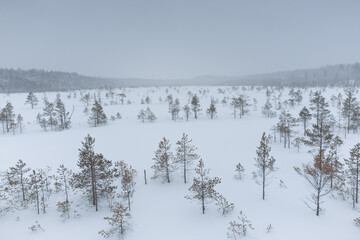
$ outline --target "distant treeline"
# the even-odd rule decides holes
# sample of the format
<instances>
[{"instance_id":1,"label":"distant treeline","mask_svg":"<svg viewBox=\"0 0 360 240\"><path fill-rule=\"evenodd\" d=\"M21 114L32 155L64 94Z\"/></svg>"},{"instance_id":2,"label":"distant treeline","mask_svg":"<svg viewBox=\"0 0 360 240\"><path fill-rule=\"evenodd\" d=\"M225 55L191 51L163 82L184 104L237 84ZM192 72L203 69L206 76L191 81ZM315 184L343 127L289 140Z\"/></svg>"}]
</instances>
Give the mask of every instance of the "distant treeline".
<instances>
[{"instance_id":1,"label":"distant treeline","mask_svg":"<svg viewBox=\"0 0 360 240\"><path fill-rule=\"evenodd\" d=\"M137 87L160 86L188 86L192 85L197 86L203 85L214 86L240 86L244 85L277 86L303 87L326 86L335 86L360 85L360 62L353 64L343 64L327 66L319 68L295 70L263 74L252 75L241 77L206 76L189 79L166 80L144 79L133 78L123 79L92 77L85 76L73 73L55 71L35 70L8 69L6 68L0 69L0 92L6 93L15 92L26 92L59 91L83 89L112 88L110 87Z\"/></svg>"}]
</instances>

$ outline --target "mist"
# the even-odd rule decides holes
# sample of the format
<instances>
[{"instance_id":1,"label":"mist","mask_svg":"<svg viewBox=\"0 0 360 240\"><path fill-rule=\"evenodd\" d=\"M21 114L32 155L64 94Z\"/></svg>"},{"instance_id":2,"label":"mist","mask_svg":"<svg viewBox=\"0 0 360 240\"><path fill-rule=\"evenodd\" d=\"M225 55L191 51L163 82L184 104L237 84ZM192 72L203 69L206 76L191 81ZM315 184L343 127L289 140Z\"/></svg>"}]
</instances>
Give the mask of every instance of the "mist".
<instances>
[{"instance_id":1,"label":"mist","mask_svg":"<svg viewBox=\"0 0 360 240\"><path fill-rule=\"evenodd\" d=\"M122 0L97 0L31 0L1 0L0 5L0 67L30 69L32 68L73 72L91 76L112 77L131 77L159 79L179 79L205 75L235 76L323 66L328 64L351 63L359 61L360 45L360 22L360 1L279 1L253 1L228 0L224 1L202 0Z\"/></svg>"}]
</instances>

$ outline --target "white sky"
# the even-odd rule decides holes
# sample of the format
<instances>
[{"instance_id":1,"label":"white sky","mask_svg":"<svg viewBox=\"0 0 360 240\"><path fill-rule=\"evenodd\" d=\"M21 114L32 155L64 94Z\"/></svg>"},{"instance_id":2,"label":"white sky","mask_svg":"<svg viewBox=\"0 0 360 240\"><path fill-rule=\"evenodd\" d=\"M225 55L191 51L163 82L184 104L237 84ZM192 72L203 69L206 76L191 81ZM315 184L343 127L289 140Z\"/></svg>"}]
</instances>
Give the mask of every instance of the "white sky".
<instances>
[{"instance_id":1,"label":"white sky","mask_svg":"<svg viewBox=\"0 0 360 240\"><path fill-rule=\"evenodd\" d=\"M109 77L176 78L186 78L202 75L221 75L232 76L322 66L328 64L360 62L360 1L356 0L300 0L163 0L0 0L0 67L25 68L34 68L75 72L87 75Z\"/></svg>"}]
</instances>

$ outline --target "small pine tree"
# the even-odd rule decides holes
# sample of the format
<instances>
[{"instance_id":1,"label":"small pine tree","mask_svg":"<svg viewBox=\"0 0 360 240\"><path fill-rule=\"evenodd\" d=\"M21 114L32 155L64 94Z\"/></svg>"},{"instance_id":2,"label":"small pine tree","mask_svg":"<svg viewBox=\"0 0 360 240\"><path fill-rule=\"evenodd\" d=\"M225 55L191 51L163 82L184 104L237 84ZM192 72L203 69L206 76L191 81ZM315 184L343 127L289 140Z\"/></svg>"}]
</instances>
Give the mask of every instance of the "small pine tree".
<instances>
[{"instance_id":1,"label":"small pine tree","mask_svg":"<svg viewBox=\"0 0 360 240\"><path fill-rule=\"evenodd\" d=\"M30 104L32 109L37 105L39 101L36 95L32 92L30 92L27 96L25 104Z\"/></svg>"},{"instance_id":2,"label":"small pine tree","mask_svg":"<svg viewBox=\"0 0 360 240\"><path fill-rule=\"evenodd\" d=\"M330 177L333 172L332 166L330 162L330 158L325 156L324 152L319 152L314 158L314 163L304 164L302 169L296 167L294 168L297 173L304 177L313 189L315 191L311 195L310 201L315 205L315 209L307 203L306 204L309 208L316 212L316 215L319 216L321 209L321 205L324 201L321 199L329 193L331 189L326 189L327 184L330 182Z\"/></svg>"},{"instance_id":3,"label":"small pine tree","mask_svg":"<svg viewBox=\"0 0 360 240\"><path fill-rule=\"evenodd\" d=\"M122 191L121 196L125 199L127 200L128 206L129 211L131 211L131 198L132 198L135 191L135 184L136 186L135 178L137 174L137 171L130 166L127 166L124 170L122 176L121 183Z\"/></svg>"},{"instance_id":4,"label":"small pine tree","mask_svg":"<svg viewBox=\"0 0 360 240\"><path fill-rule=\"evenodd\" d=\"M137 118L143 122L144 123L146 119L146 113L144 109L141 109L137 116Z\"/></svg>"},{"instance_id":5,"label":"small pine tree","mask_svg":"<svg viewBox=\"0 0 360 240\"><path fill-rule=\"evenodd\" d=\"M184 114L185 112L186 121L188 121L189 120L190 112L191 114L190 107L187 105L186 104L183 108Z\"/></svg>"},{"instance_id":6,"label":"small pine tree","mask_svg":"<svg viewBox=\"0 0 360 240\"><path fill-rule=\"evenodd\" d=\"M23 128L23 118L19 113L17 116L17 125L19 126L20 134L22 134Z\"/></svg>"},{"instance_id":7,"label":"small pine tree","mask_svg":"<svg viewBox=\"0 0 360 240\"><path fill-rule=\"evenodd\" d=\"M29 195L29 182L28 173L31 169L27 167L25 162L23 162L20 158L14 167L10 167L6 175L5 189L14 200L15 205L18 201L19 205L18 207L24 208L27 206L29 198L28 193Z\"/></svg>"},{"instance_id":8,"label":"small pine tree","mask_svg":"<svg viewBox=\"0 0 360 240\"><path fill-rule=\"evenodd\" d=\"M192 140L193 139L189 139L187 134L183 133L181 140L177 141L176 146L177 144L176 152L175 163L179 164L183 170L183 176L185 185L187 182L187 176L192 164L194 161L199 159L199 157L196 153L197 148L193 145L191 144Z\"/></svg>"},{"instance_id":9,"label":"small pine tree","mask_svg":"<svg viewBox=\"0 0 360 240\"><path fill-rule=\"evenodd\" d=\"M170 182L170 177L173 172L174 172L175 168L174 164L173 163L173 155L170 151L171 146L168 140L164 137L160 142L158 146L158 150L156 151L155 152L155 156L153 159L155 162L151 168L154 170L154 174L152 178L152 179L156 179L160 176L165 182L166 180L169 184Z\"/></svg>"},{"instance_id":10,"label":"small pine tree","mask_svg":"<svg viewBox=\"0 0 360 240\"><path fill-rule=\"evenodd\" d=\"M209 114L210 119L212 119L216 117L217 112L215 104L215 101L212 97L210 105L206 112L207 112L208 116Z\"/></svg>"},{"instance_id":11,"label":"small pine tree","mask_svg":"<svg viewBox=\"0 0 360 240\"><path fill-rule=\"evenodd\" d=\"M244 174L245 172L245 168L240 164L242 163L238 163L236 166L235 173L236 171L235 178L242 180L240 179L243 179L244 175L246 174Z\"/></svg>"},{"instance_id":12,"label":"small pine tree","mask_svg":"<svg viewBox=\"0 0 360 240\"><path fill-rule=\"evenodd\" d=\"M209 169L205 169L202 159L200 159L196 169L195 167L195 172L198 177L193 178L193 183L189 190L191 193L191 195L185 196L186 199L195 200L200 202L202 206L202 213L205 214L205 205L216 198L217 193L214 188L217 184L221 183L221 179L216 177L211 179L208 175L210 170Z\"/></svg>"},{"instance_id":13,"label":"small pine tree","mask_svg":"<svg viewBox=\"0 0 360 240\"><path fill-rule=\"evenodd\" d=\"M9 101L2 110L2 113L4 121L6 125L6 132L9 132L11 128L15 125L13 125L15 122L15 116L14 109L11 103Z\"/></svg>"},{"instance_id":14,"label":"small pine tree","mask_svg":"<svg viewBox=\"0 0 360 240\"><path fill-rule=\"evenodd\" d=\"M216 206L218 207L218 211L224 216L226 216L232 212L234 208L234 204L233 203L229 203L226 198L219 194L216 194L215 201L216 199Z\"/></svg>"},{"instance_id":15,"label":"small pine tree","mask_svg":"<svg viewBox=\"0 0 360 240\"><path fill-rule=\"evenodd\" d=\"M58 210L61 214L61 217L65 217L70 218L70 207L71 203L69 200L69 191L70 189L69 182L71 178L72 174L71 170L67 169L62 163L59 168L57 170L58 176L57 187L63 191L65 195L65 201L59 202L57 203L58 209Z\"/></svg>"},{"instance_id":16,"label":"small pine tree","mask_svg":"<svg viewBox=\"0 0 360 240\"><path fill-rule=\"evenodd\" d=\"M349 182L353 182L354 188L354 195L356 205L358 202L359 196L359 192L360 172L360 143L357 143L350 151L350 158L344 160L348 168L349 177L348 178L352 180Z\"/></svg>"},{"instance_id":17,"label":"small pine tree","mask_svg":"<svg viewBox=\"0 0 360 240\"><path fill-rule=\"evenodd\" d=\"M155 115L151 110L149 107L147 107L146 112L145 111L147 121L152 122L153 122L157 119Z\"/></svg>"},{"instance_id":18,"label":"small pine tree","mask_svg":"<svg viewBox=\"0 0 360 240\"><path fill-rule=\"evenodd\" d=\"M299 115L299 119L302 121L304 130L304 135L306 134L308 122L311 120L312 115L308 109L304 106L300 112Z\"/></svg>"},{"instance_id":19,"label":"small pine tree","mask_svg":"<svg viewBox=\"0 0 360 240\"><path fill-rule=\"evenodd\" d=\"M93 107L91 109L91 113L88 120L88 123L93 126L96 127L100 125L105 125L107 122L107 117L103 110L103 108L101 105L100 100L99 102L96 98L94 101Z\"/></svg>"},{"instance_id":20,"label":"small pine tree","mask_svg":"<svg viewBox=\"0 0 360 240\"><path fill-rule=\"evenodd\" d=\"M198 114L201 110L200 105L200 101L197 95L195 95L192 97L191 104L191 108L194 114L195 119L199 118L198 117Z\"/></svg>"},{"instance_id":21,"label":"small pine tree","mask_svg":"<svg viewBox=\"0 0 360 240\"><path fill-rule=\"evenodd\" d=\"M255 229L252 227L252 223L247 218L245 214L241 211L240 210L240 214L238 217L239 222L235 221L231 221L229 224L228 230L229 230L227 234L228 238L231 239L237 240L238 239L247 236L249 228L251 230Z\"/></svg>"},{"instance_id":22,"label":"small pine tree","mask_svg":"<svg viewBox=\"0 0 360 240\"><path fill-rule=\"evenodd\" d=\"M71 183L74 188L78 189L84 193L92 202L95 207L96 211L98 211L98 202L101 197L105 197L113 192L115 188L112 184L114 180L113 175L114 171L112 167L112 161L105 159L102 154L95 154L94 149L95 139L88 135L87 135L82 143L82 147L79 151L79 160L77 164L80 169L80 172L73 175L73 178Z\"/></svg>"},{"instance_id":23,"label":"small pine tree","mask_svg":"<svg viewBox=\"0 0 360 240\"><path fill-rule=\"evenodd\" d=\"M128 232L130 225L129 219L131 218L128 208L124 207L122 204L118 204L118 206L113 209L113 215L110 217L105 217L104 219L108 221L108 222L111 227L109 230L103 230L98 233L105 238L108 238L114 236L119 239L123 239L124 238L126 233Z\"/></svg>"},{"instance_id":24,"label":"small pine tree","mask_svg":"<svg viewBox=\"0 0 360 240\"><path fill-rule=\"evenodd\" d=\"M265 200L265 187L269 184L268 181L271 173L275 171L275 169L274 165L275 161L274 157L270 156L271 147L269 145L270 138L266 136L265 132L264 132L261 139L260 145L257 149L256 154L257 152L257 156L255 159L255 166L257 167L256 182L261 185L262 185L262 199Z\"/></svg>"},{"instance_id":25,"label":"small pine tree","mask_svg":"<svg viewBox=\"0 0 360 240\"><path fill-rule=\"evenodd\" d=\"M47 127L48 126L50 126L50 129L53 130L55 129L58 123L56 119L56 114L54 106L54 103L49 102L47 98L45 96L44 99L44 106L43 111L42 118L45 119Z\"/></svg>"},{"instance_id":26,"label":"small pine tree","mask_svg":"<svg viewBox=\"0 0 360 240\"><path fill-rule=\"evenodd\" d=\"M62 130L70 128L71 124L71 121L72 113L66 111L65 106L61 99L60 94L57 94L57 96L55 102L55 108L57 119L58 124L57 127L58 130Z\"/></svg>"}]
</instances>

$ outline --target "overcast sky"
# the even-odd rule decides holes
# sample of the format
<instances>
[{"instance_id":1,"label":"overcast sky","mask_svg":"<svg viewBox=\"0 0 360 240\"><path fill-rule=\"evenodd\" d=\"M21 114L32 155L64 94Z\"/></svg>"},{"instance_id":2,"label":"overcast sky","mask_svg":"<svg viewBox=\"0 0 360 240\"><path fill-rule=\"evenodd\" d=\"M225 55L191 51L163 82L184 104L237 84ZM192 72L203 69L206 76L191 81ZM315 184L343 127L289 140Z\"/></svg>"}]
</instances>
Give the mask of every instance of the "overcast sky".
<instances>
[{"instance_id":1,"label":"overcast sky","mask_svg":"<svg viewBox=\"0 0 360 240\"><path fill-rule=\"evenodd\" d=\"M360 62L360 1L341 0L337 1L295 0L174 0L0 0L0 67L69 71L92 76L118 77L165 78L187 78L202 75L221 75L230 76L314 67L330 64Z\"/></svg>"}]
</instances>

